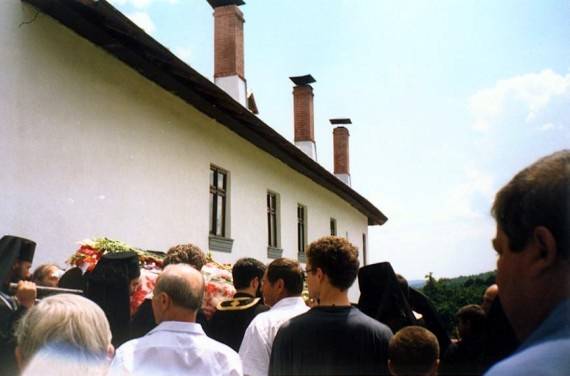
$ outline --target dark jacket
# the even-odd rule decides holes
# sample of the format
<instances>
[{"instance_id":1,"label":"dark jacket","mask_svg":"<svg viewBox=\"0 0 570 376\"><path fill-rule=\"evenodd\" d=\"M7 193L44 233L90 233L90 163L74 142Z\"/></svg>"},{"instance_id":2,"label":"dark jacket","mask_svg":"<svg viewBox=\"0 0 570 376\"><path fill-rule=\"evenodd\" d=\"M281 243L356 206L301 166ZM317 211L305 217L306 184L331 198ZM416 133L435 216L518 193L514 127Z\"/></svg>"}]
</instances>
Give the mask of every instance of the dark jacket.
<instances>
[{"instance_id":1,"label":"dark jacket","mask_svg":"<svg viewBox=\"0 0 570 376\"><path fill-rule=\"evenodd\" d=\"M208 324L206 332L210 337L231 347L238 352L246 329L255 316L262 312L268 311L269 307L263 304L260 298L256 298L246 293L236 293L233 299L224 301L217 305L217 310Z\"/></svg>"}]
</instances>

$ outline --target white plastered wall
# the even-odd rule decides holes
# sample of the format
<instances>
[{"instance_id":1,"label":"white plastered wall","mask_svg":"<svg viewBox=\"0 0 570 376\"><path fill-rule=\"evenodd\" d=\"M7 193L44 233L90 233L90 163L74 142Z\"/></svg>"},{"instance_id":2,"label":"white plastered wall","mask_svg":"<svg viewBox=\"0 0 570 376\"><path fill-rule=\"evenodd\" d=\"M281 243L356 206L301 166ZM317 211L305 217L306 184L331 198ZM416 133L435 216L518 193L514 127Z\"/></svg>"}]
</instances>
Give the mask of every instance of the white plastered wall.
<instances>
[{"instance_id":1,"label":"white plastered wall","mask_svg":"<svg viewBox=\"0 0 570 376\"><path fill-rule=\"evenodd\" d=\"M36 10L18 1L0 1L0 35L1 51L0 89L2 93L0 104L0 235L11 234L27 237L38 242L35 265L48 261L62 263L77 247L75 242L88 237L108 236L145 249L166 250L169 246L183 242L191 242L208 250L208 219L209 168L212 163L230 172L230 236L234 241L232 253L213 252L214 258L221 262L232 262L247 255L267 262L266 191L271 190L280 194L280 238L285 257L297 258L296 209L298 203L307 206L308 242L328 234L330 217L337 219L337 231L362 250L362 234L367 232L367 218L340 198L256 147L145 78L127 66L42 13L33 22L19 26L21 22L33 19ZM350 297L355 300L358 295L354 288Z\"/></svg>"}]
</instances>

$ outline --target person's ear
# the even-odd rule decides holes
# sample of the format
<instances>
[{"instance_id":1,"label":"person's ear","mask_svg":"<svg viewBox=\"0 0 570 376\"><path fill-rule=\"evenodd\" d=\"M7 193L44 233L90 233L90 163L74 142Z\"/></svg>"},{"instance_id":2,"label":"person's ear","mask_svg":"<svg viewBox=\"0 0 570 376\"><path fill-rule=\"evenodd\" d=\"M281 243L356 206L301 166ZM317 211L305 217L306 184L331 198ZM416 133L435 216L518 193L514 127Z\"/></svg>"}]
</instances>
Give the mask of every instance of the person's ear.
<instances>
[{"instance_id":1,"label":"person's ear","mask_svg":"<svg viewBox=\"0 0 570 376\"><path fill-rule=\"evenodd\" d=\"M258 289L260 285L260 281L259 277L255 277L251 280L250 284L250 288L254 288L252 289L256 290Z\"/></svg>"},{"instance_id":2,"label":"person's ear","mask_svg":"<svg viewBox=\"0 0 570 376\"><path fill-rule=\"evenodd\" d=\"M107 350L107 355L108 359L113 359L115 351L115 349L113 345L111 344L109 344Z\"/></svg>"},{"instance_id":3,"label":"person's ear","mask_svg":"<svg viewBox=\"0 0 570 376\"><path fill-rule=\"evenodd\" d=\"M316 278L320 281L318 282L323 282L326 276L322 269L319 267L317 267L315 272Z\"/></svg>"},{"instance_id":4,"label":"person's ear","mask_svg":"<svg viewBox=\"0 0 570 376\"><path fill-rule=\"evenodd\" d=\"M393 369L393 367L390 359L388 359L387 362L387 364L390 375L397 375L397 374Z\"/></svg>"},{"instance_id":5,"label":"person's ear","mask_svg":"<svg viewBox=\"0 0 570 376\"><path fill-rule=\"evenodd\" d=\"M24 366L21 351L19 346L16 346L14 352L15 357L17 365L20 371L24 370Z\"/></svg>"},{"instance_id":6,"label":"person's ear","mask_svg":"<svg viewBox=\"0 0 570 376\"><path fill-rule=\"evenodd\" d=\"M543 226L538 226L533 230L531 242L531 263L532 261L531 270L532 275L540 275L549 270L555 265L558 258L557 243L555 237L549 229Z\"/></svg>"},{"instance_id":7,"label":"person's ear","mask_svg":"<svg viewBox=\"0 0 570 376\"><path fill-rule=\"evenodd\" d=\"M440 359L436 359L429 374L431 376L437 376L437 372L439 367Z\"/></svg>"},{"instance_id":8,"label":"person's ear","mask_svg":"<svg viewBox=\"0 0 570 376\"><path fill-rule=\"evenodd\" d=\"M276 286L278 290L278 291L282 292L285 288L284 284L284 280L281 278L279 278L276 282Z\"/></svg>"},{"instance_id":9,"label":"person's ear","mask_svg":"<svg viewBox=\"0 0 570 376\"><path fill-rule=\"evenodd\" d=\"M165 292L161 292L158 296L158 301L160 306L162 310L164 310L168 308L170 304L170 298Z\"/></svg>"}]
</instances>

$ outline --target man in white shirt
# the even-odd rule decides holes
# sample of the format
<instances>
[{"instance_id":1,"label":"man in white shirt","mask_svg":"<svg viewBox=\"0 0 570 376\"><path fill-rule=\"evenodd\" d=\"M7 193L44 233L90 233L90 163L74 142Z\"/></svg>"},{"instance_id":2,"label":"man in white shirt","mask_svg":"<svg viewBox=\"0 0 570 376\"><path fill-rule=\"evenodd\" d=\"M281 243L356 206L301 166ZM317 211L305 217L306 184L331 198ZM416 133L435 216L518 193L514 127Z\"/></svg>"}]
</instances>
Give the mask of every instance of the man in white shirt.
<instances>
[{"instance_id":1,"label":"man in white shirt","mask_svg":"<svg viewBox=\"0 0 570 376\"><path fill-rule=\"evenodd\" d=\"M206 336L200 324L196 324L196 314L202 303L204 292L204 279L200 272L186 264L174 264L166 267L158 277L152 301L153 313L158 326L143 337L129 341L118 348L110 369L109 375L176 375L185 374L242 376L242 367L239 355L229 347Z\"/></svg>"},{"instance_id":2,"label":"man in white shirt","mask_svg":"<svg viewBox=\"0 0 570 376\"><path fill-rule=\"evenodd\" d=\"M268 311L257 315L247 328L239 350L239 354L243 362L244 374L248 376L267 376L270 357L273 341L281 325L290 319L305 312L309 309L301 296L303 288L304 276L303 270L298 262L284 258L279 258L270 263L263 277L262 290L265 303L272 308Z\"/></svg>"}]
</instances>

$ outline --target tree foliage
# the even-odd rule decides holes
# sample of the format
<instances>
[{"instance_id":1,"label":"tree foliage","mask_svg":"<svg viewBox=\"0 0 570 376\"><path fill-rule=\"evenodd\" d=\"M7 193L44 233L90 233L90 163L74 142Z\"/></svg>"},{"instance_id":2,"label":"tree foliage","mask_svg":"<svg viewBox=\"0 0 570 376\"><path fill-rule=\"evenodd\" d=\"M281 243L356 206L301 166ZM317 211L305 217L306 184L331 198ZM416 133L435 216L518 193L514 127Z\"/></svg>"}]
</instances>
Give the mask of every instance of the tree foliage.
<instances>
[{"instance_id":1,"label":"tree foliage","mask_svg":"<svg viewBox=\"0 0 570 376\"><path fill-rule=\"evenodd\" d=\"M462 307L468 304L480 304L482 301L482 297L486 288L495 282L495 272L488 272L476 275L468 276L463 276L451 279L444 278L438 279L434 278L433 273L429 272L426 276L426 284L420 290L431 299L442 318L449 334L454 335L454 329L457 323L455 316L458 310Z\"/></svg>"}]
</instances>

